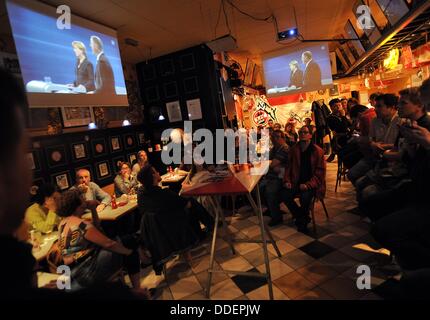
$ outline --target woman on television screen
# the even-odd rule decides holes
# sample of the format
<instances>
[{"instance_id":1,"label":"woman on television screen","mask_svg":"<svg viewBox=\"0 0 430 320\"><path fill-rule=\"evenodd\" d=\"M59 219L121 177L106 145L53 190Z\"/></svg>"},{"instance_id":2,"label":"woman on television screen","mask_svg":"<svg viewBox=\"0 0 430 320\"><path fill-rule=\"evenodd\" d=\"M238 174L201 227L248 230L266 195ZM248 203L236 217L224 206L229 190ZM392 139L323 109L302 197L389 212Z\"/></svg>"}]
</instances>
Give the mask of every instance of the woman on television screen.
<instances>
[{"instance_id":1,"label":"woman on television screen","mask_svg":"<svg viewBox=\"0 0 430 320\"><path fill-rule=\"evenodd\" d=\"M75 80L73 86L81 89L85 89L83 92L95 91L94 75L94 71L93 64L88 60L86 52L86 48L83 42L79 41L72 41L72 47L77 58L75 70ZM82 90L78 91L82 93Z\"/></svg>"}]
</instances>

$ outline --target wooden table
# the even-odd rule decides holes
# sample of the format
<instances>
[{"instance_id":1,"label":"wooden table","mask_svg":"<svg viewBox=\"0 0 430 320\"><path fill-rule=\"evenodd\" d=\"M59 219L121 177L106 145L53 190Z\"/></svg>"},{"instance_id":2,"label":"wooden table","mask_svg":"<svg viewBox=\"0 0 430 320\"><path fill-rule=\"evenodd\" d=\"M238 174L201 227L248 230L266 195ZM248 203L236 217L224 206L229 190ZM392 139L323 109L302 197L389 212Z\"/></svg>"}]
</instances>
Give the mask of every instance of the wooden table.
<instances>
[{"instance_id":1,"label":"wooden table","mask_svg":"<svg viewBox=\"0 0 430 320\"><path fill-rule=\"evenodd\" d=\"M40 261L46 258L49 251L56 240L58 240L59 236L58 232L54 231L49 234L42 235L42 239L41 244L39 249L35 249L35 248L32 249L32 253L36 260Z\"/></svg>"},{"instance_id":2,"label":"wooden table","mask_svg":"<svg viewBox=\"0 0 430 320\"><path fill-rule=\"evenodd\" d=\"M222 174L218 173L202 172L195 183L192 179L190 184L183 183L181 193L184 196L208 196L215 212L215 220L213 236L212 240L206 292L207 297L210 298L210 293L212 274L216 272L225 272L231 274L237 274L246 276L266 278L268 285L270 299L273 299L273 292L268 254L267 243L272 244L279 258L281 254L270 232L263 219L260 194L258 183L265 173L269 165L269 161L264 161L251 168L244 166L237 172L233 166L229 166L229 171ZM232 270L214 270L214 258L216 246L216 241L218 229L218 222L221 220L228 243L234 255L236 253L232 242L262 243L265 266L265 273L251 272L244 272ZM258 219L259 223L261 238L256 240L249 239L232 239L228 231L224 215L219 200L219 196L228 195L239 195L241 194L246 195ZM252 195L253 190L255 190L257 203L254 199Z\"/></svg>"},{"instance_id":3,"label":"wooden table","mask_svg":"<svg viewBox=\"0 0 430 320\"><path fill-rule=\"evenodd\" d=\"M137 199L132 199L134 200L129 200L127 204L120 206L119 205L117 209L111 209L113 208L109 205L102 211L98 213L99 219L102 221L113 221L117 220L124 215L129 213L136 209L138 205L137 204ZM82 216L82 218L87 220L91 220L91 213L87 213Z\"/></svg>"}]
</instances>

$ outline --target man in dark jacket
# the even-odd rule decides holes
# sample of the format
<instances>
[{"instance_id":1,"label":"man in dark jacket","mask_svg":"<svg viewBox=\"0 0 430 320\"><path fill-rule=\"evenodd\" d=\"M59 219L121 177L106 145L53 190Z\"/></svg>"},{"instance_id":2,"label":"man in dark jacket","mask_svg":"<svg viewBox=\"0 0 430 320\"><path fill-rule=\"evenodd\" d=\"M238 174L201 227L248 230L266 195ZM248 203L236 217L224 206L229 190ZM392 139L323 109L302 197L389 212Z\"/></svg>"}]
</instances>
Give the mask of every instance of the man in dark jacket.
<instances>
[{"instance_id":1,"label":"man in dark jacket","mask_svg":"<svg viewBox=\"0 0 430 320\"><path fill-rule=\"evenodd\" d=\"M113 71L110 63L104 53L102 40L96 36L92 36L90 39L90 45L92 49L93 54L97 57L97 63L95 73L95 84L96 88L95 93L106 93L110 95L115 94L115 83Z\"/></svg>"},{"instance_id":2,"label":"man in dark jacket","mask_svg":"<svg viewBox=\"0 0 430 320\"><path fill-rule=\"evenodd\" d=\"M306 67L304 72L303 81L303 86L304 88L316 90L317 88L318 90L321 85L321 70L319 66L316 62L313 61L312 54L310 51L306 51L302 53L302 61L305 65Z\"/></svg>"},{"instance_id":3,"label":"man in dark jacket","mask_svg":"<svg viewBox=\"0 0 430 320\"><path fill-rule=\"evenodd\" d=\"M311 143L312 135L307 126L303 126L299 131L299 143L291 148L288 163L288 167L285 172L284 183L285 188L282 192L282 198L295 219L296 226L300 232L307 233L307 225L310 221L309 212L312 201L314 197L323 198L325 194L325 185L326 165L323 150L317 146ZM300 206L295 202L295 198L300 198Z\"/></svg>"}]
</instances>

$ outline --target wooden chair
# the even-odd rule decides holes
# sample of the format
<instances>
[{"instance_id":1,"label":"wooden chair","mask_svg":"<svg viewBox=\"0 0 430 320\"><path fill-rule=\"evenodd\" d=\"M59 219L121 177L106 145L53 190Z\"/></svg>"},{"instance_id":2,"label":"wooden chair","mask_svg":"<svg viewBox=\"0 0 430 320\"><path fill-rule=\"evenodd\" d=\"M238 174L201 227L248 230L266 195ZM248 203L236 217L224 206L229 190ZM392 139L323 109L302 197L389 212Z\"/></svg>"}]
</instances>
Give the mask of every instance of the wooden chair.
<instances>
[{"instance_id":1,"label":"wooden chair","mask_svg":"<svg viewBox=\"0 0 430 320\"><path fill-rule=\"evenodd\" d=\"M345 169L341 160L338 155L338 168L337 172L335 188L335 192L337 192L338 185L339 186L341 186L342 178L346 181L346 175L347 171L346 167Z\"/></svg>"},{"instance_id":2,"label":"wooden chair","mask_svg":"<svg viewBox=\"0 0 430 320\"><path fill-rule=\"evenodd\" d=\"M315 203L318 201L320 201L324 210L326 217L327 220L329 220L329 215L323 199L319 199L315 196L312 201L310 211L312 219L313 229L316 234L316 229L315 212Z\"/></svg>"},{"instance_id":3,"label":"wooden chair","mask_svg":"<svg viewBox=\"0 0 430 320\"><path fill-rule=\"evenodd\" d=\"M107 185L103 187L102 186L102 190L109 194L110 195L114 194L115 190L113 182L112 184Z\"/></svg>"}]
</instances>

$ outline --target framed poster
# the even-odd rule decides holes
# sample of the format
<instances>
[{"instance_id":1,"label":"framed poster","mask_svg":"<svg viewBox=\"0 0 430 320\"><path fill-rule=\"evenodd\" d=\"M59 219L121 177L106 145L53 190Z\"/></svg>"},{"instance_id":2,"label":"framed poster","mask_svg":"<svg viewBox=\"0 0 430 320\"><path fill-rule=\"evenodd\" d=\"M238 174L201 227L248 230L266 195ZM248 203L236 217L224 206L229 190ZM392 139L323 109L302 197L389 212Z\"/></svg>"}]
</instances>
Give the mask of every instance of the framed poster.
<instances>
[{"instance_id":1,"label":"framed poster","mask_svg":"<svg viewBox=\"0 0 430 320\"><path fill-rule=\"evenodd\" d=\"M180 61L181 71L186 71L193 70L195 67L194 54L192 53L187 54L183 55L180 57Z\"/></svg>"},{"instance_id":2,"label":"framed poster","mask_svg":"<svg viewBox=\"0 0 430 320\"><path fill-rule=\"evenodd\" d=\"M109 138L110 142L110 147L111 153L114 153L122 151L122 143L120 137L121 136L112 136Z\"/></svg>"},{"instance_id":3,"label":"framed poster","mask_svg":"<svg viewBox=\"0 0 430 320\"><path fill-rule=\"evenodd\" d=\"M89 158L89 154L87 144L85 141L79 141L81 142L76 142L71 144L72 152L72 157L74 162L76 162L88 159Z\"/></svg>"},{"instance_id":4,"label":"framed poster","mask_svg":"<svg viewBox=\"0 0 430 320\"><path fill-rule=\"evenodd\" d=\"M158 86L150 86L145 89L145 97L147 101L147 102L151 102L158 101L160 97L159 96Z\"/></svg>"},{"instance_id":5,"label":"framed poster","mask_svg":"<svg viewBox=\"0 0 430 320\"><path fill-rule=\"evenodd\" d=\"M201 105L200 100L198 97L197 99L187 100L186 104L187 104L188 119L191 120L203 119L202 118Z\"/></svg>"},{"instance_id":6,"label":"framed poster","mask_svg":"<svg viewBox=\"0 0 430 320\"><path fill-rule=\"evenodd\" d=\"M39 178L33 179L29 192L31 196L32 196L36 195L37 191L41 186L45 184L45 182L43 178L41 177Z\"/></svg>"},{"instance_id":7,"label":"framed poster","mask_svg":"<svg viewBox=\"0 0 430 320\"><path fill-rule=\"evenodd\" d=\"M199 91L198 81L196 76L192 76L194 77L188 77L183 79L184 91L186 93L194 93Z\"/></svg>"},{"instance_id":8,"label":"framed poster","mask_svg":"<svg viewBox=\"0 0 430 320\"><path fill-rule=\"evenodd\" d=\"M142 72L143 76L143 81L148 81L152 80L156 78L156 72L154 64L143 64Z\"/></svg>"},{"instance_id":9,"label":"framed poster","mask_svg":"<svg viewBox=\"0 0 430 320\"><path fill-rule=\"evenodd\" d=\"M123 135L125 147L125 149L132 149L137 147L137 143L135 134L129 133L131 134L125 134Z\"/></svg>"},{"instance_id":10,"label":"framed poster","mask_svg":"<svg viewBox=\"0 0 430 320\"><path fill-rule=\"evenodd\" d=\"M173 82L164 83L164 92L165 98L170 98L179 96L178 95L178 87L176 82L175 81L171 81Z\"/></svg>"},{"instance_id":11,"label":"framed poster","mask_svg":"<svg viewBox=\"0 0 430 320\"><path fill-rule=\"evenodd\" d=\"M106 143L104 138L99 138L91 141L92 149L94 158L95 157L99 157L107 155L107 150Z\"/></svg>"},{"instance_id":12,"label":"framed poster","mask_svg":"<svg viewBox=\"0 0 430 320\"><path fill-rule=\"evenodd\" d=\"M169 120L170 123L175 122L182 121L182 117L179 100L176 101L167 103L166 102L166 107Z\"/></svg>"},{"instance_id":13,"label":"framed poster","mask_svg":"<svg viewBox=\"0 0 430 320\"><path fill-rule=\"evenodd\" d=\"M128 162L131 164L132 167L137 160L137 153L131 153L127 155Z\"/></svg>"},{"instance_id":14,"label":"framed poster","mask_svg":"<svg viewBox=\"0 0 430 320\"><path fill-rule=\"evenodd\" d=\"M33 171L38 171L42 168L40 168L40 163L39 154L38 150L33 150L29 152L26 155L28 166L29 169Z\"/></svg>"},{"instance_id":15,"label":"framed poster","mask_svg":"<svg viewBox=\"0 0 430 320\"><path fill-rule=\"evenodd\" d=\"M146 140L145 139L145 134L142 132L138 132L137 135L138 140L138 144L141 146L145 145Z\"/></svg>"},{"instance_id":16,"label":"framed poster","mask_svg":"<svg viewBox=\"0 0 430 320\"><path fill-rule=\"evenodd\" d=\"M60 189L61 190L66 190L70 188L71 187L71 183L70 174L68 171L64 171L56 174L51 175L53 183L57 185Z\"/></svg>"},{"instance_id":17,"label":"framed poster","mask_svg":"<svg viewBox=\"0 0 430 320\"><path fill-rule=\"evenodd\" d=\"M112 176L112 172L108 161L97 162L96 167L97 179L100 180L104 180Z\"/></svg>"},{"instance_id":18,"label":"framed poster","mask_svg":"<svg viewBox=\"0 0 430 320\"><path fill-rule=\"evenodd\" d=\"M66 149L64 145L58 145L56 146L48 147L45 149L47 160L47 161L49 168L53 168L61 166L67 165L67 160Z\"/></svg>"},{"instance_id":19,"label":"framed poster","mask_svg":"<svg viewBox=\"0 0 430 320\"><path fill-rule=\"evenodd\" d=\"M63 124L63 128L86 126L94 121L94 116L93 111L91 107L61 107L61 112Z\"/></svg>"},{"instance_id":20,"label":"framed poster","mask_svg":"<svg viewBox=\"0 0 430 320\"><path fill-rule=\"evenodd\" d=\"M167 60L162 60L160 63L160 70L161 76L169 76L174 74L175 73L175 69L174 64L172 59L165 59Z\"/></svg>"},{"instance_id":21,"label":"framed poster","mask_svg":"<svg viewBox=\"0 0 430 320\"><path fill-rule=\"evenodd\" d=\"M122 156L118 156L112 159L112 163L114 171L114 172L118 172L119 171L119 167L120 163L121 163L126 161L124 156L120 155Z\"/></svg>"}]
</instances>

